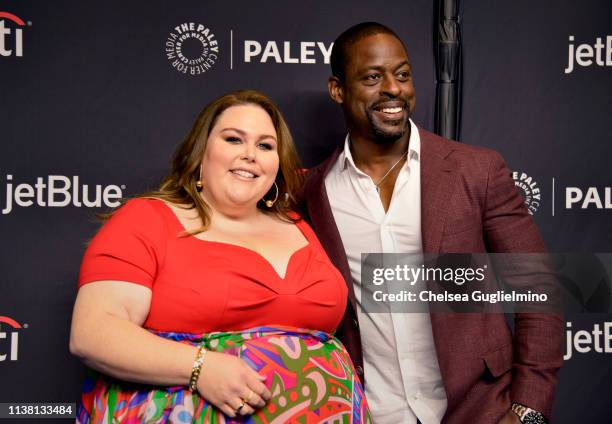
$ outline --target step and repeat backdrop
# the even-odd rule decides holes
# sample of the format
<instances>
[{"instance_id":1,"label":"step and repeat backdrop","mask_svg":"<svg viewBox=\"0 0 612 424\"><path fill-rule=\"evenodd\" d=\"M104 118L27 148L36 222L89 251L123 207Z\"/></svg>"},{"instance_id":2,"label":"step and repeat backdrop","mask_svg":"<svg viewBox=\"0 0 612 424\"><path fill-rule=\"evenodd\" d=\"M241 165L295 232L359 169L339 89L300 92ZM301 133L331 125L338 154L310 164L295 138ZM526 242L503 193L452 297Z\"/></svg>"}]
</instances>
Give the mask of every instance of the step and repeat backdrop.
<instances>
[{"instance_id":1,"label":"step and repeat backdrop","mask_svg":"<svg viewBox=\"0 0 612 424\"><path fill-rule=\"evenodd\" d=\"M345 128L340 110L329 99L326 86L332 42L343 30L360 21L379 21L395 29L408 47L414 71L418 105L413 120L433 131L435 103L434 2L425 0L387 1L379 5L364 1L307 2L187 1L79 2L66 0L40 1L5 1L0 4L0 397L0 402L75 402L79 394L84 368L68 351L68 335L80 261L86 244L100 225L95 214L118 206L120 199L155 187L166 173L173 150L190 129L199 111L212 99L228 91L249 88L267 93L284 112L306 167L316 165L344 140ZM553 252L610 252L612 248L612 180L608 163L612 155L612 26L612 4L605 0L539 2L464 0L459 9L462 38L460 141L500 150L513 172L513 177L550 248ZM554 412L555 423L609 422L612 372L612 314L579 314L568 316L566 356Z\"/></svg>"}]
</instances>

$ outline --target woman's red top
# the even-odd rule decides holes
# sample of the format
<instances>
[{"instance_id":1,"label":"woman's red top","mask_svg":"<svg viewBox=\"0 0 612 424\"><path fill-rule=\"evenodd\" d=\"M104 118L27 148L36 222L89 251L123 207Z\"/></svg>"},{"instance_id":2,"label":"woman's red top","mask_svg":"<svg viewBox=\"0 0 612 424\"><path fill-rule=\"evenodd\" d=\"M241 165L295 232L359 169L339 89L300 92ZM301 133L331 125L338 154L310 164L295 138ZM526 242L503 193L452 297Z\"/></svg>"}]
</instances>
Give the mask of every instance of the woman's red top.
<instances>
[{"instance_id":1,"label":"woman's red top","mask_svg":"<svg viewBox=\"0 0 612 424\"><path fill-rule=\"evenodd\" d=\"M285 277L281 278L269 262L257 252L241 246L204 240L184 235L185 230L175 214L164 202L156 199L134 199L127 202L100 230L87 249L81 267L78 285L105 280L115 280L135 283L152 289L150 312L143 327L159 331L202 333L217 331L237 331L259 326L280 325L333 332L343 317L347 301L347 287L339 271L333 266L311 228L303 220L295 223L308 241L308 245L293 252L288 264Z\"/></svg>"}]
</instances>

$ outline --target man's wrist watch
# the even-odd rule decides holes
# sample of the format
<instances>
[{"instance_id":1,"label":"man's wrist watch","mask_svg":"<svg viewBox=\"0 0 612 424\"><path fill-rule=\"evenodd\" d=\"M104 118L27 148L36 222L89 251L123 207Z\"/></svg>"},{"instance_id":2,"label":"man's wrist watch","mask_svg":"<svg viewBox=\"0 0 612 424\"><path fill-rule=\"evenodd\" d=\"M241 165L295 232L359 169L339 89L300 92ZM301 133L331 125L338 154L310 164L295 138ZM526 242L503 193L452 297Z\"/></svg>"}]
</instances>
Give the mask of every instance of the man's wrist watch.
<instances>
[{"instance_id":1,"label":"man's wrist watch","mask_svg":"<svg viewBox=\"0 0 612 424\"><path fill-rule=\"evenodd\" d=\"M542 413L525 406L521 404L516 403L512 403L511 409L520 419L521 423L526 424L547 424L547 421Z\"/></svg>"}]
</instances>

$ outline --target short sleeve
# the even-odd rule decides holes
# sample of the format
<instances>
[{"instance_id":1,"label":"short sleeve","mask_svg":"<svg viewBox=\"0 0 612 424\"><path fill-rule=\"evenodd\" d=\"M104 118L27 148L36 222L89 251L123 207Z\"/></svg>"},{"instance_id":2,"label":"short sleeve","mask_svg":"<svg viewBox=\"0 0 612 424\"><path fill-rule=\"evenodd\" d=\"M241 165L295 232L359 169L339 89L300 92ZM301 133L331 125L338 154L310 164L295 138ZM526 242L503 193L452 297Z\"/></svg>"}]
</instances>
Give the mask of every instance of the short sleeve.
<instances>
[{"instance_id":1,"label":"short sleeve","mask_svg":"<svg viewBox=\"0 0 612 424\"><path fill-rule=\"evenodd\" d=\"M147 199L132 199L119 209L102 227L91 242L85 253L81 266L78 283L78 287L96 281L113 280L130 282L152 288L154 282L165 252L165 229L163 219L151 203L159 200Z\"/></svg>"}]
</instances>

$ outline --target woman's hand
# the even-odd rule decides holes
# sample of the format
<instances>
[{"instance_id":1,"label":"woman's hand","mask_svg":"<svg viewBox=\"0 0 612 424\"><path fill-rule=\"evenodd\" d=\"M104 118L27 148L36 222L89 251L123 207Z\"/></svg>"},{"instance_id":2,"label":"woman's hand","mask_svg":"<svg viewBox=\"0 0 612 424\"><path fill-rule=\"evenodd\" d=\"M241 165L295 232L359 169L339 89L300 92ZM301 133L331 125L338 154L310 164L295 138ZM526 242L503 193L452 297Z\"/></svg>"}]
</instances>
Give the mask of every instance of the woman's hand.
<instances>
[{"instance_id":1,"label":"woman's hand","mask_svg":"<svg viewBox=\"0 0 612 424\"><path fill-rule=\"evenodd\" d=\"M250 367L242 359L232 355L208 351L197 383L197 388L200 395L228 416L234 418L237 414L244 415L252 414L255 408L262 408L271 396L269 391L262 382L266 378L260 375Z\"/></svg>"}]
</instances>

